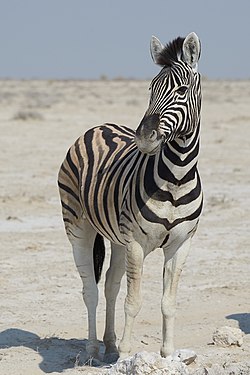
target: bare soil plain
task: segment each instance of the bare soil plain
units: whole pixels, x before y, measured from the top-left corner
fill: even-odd
[[[147,107],[149,81],[23,81],[5,80],[0,82],[0,262],[0,375],[34,375],[52,373],[85,374],[101,374],[105,369],[83,366],[87,333],[86,312],[81,295],[81,281],[75,268],[70,244],[65,236],[56,181],[59,167],[69,146],[90,127],[108,122],[126,125],[135,128],[139,123]],[[205,199],[203,214],[179,285],[175,335],[176,348],[190,348],[197,353],[197,361],[189,366],[190,372],[205,366],[208,375],[216,363],[226,369],[229,364],[235,364],[236,371],[231,374],[250,374],[242,369],[250,360],[250,119],[250,81],[211,81],[203,80],[203,99],[201,149],[199,166],[204,189]],[[161,337],[161,323],[160,302],[162,287],[162,274],[163,256],[159,249],[149,255],[145,263],[143,289],[143,307],[136,320],[133,338],[133,353],[141,351],[159,352]],[[239,328],[245,333],[243,346],[220,347],[212,344],[212,335],[216,329],[225,325]],[[121,338],[123,323],[123,303],[126,287],[124,279],[117,305],[117,337]],[[103,275],[100,284],[100,300],[98,312],[98,333],[101,341],[104,327],[104,316]],[[104,268],[107,269],[109,255],[107,251]]]

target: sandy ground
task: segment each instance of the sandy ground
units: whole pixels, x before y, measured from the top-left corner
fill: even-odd
[[[0,239],[0,374],[31,375],[66,372],[70,374],[78,373],[74,366],[83,362],[87,334],[86,313],[81,296],[81,282],[74,265],[71,248],[64,232],[56,181],[58,169],[69,146],[88,128],[106,121],[136,127],[144,113],[148,100],[148,81],[13,81],[0,81]],[[250,141],[250,82],[203,81],[202,145],[199,165],[205,193],[205,206],[199,228],[193,242],[193,247],[182,275],[178,296],[178,307],[176,323],[176,348],[192,348],[199,356],[194,366],[229,363],[238,363],[250,360],[250,255],[249,251],[250,185],[249,159]],[[144,299],[143,307],[136,321],[133,338],[133,352],[145,350],[159,352],[161,337],[161,317],[160,313],[161,281],[163,257],[158,249],[148,257],[145,263],[143,291]],[[217,327],[225,326],[240,327],[245,334],[243,346],[224,348],[211,345],[213,333]],[[123,322],[123,301],[125,293],[124,281],[117,305],[117,336],[121,337]],[[101,341],[104,325],[103,277],[100,283],[100,302],[98,314],[98,332]],[[101,369],[83,367],[80,373],[101,373]],[[107,253],[105,268],[109,257]]]

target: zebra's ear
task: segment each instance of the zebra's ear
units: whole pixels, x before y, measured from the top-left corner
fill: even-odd
[[[150,44],[150,50],[151,56],[153,60],[156,64],[158,64],[159,58],[159,56],[161,52],[164,48],[164,46],[160,41],[159,39],[154,36],[152,36]]]
[[[195,70],[197,69],[197,64],[200,57],[201,49],[200,41],[196,33],[192,32],[188,34],[183,43],[182,51],[183,53],[183,60]]]

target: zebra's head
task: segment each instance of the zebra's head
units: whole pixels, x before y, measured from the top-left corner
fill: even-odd
[[[159,74],[153,79],[150,86],[151,94],[148,108],[139,126],[136,131],[135,141],[138,147],[143,153],[154,154],[160,149],[164,143],[178,138],[183,138],[184,140],[192,134],[198,126],[200,119],[201,99],[200,76],[197,71],[197,67],[201,49],[199,40],[196,34],[192,32],[185,38],[178,38],[164,47],[156,37],[152,37],[150,49],[153,60],[155,63],[163,67]]]

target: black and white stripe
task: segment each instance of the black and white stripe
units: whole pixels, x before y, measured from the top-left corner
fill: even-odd
[[[90,225],[99,241],[93,243],[96,257],[93,262],[93,269],[101,271],[103,256],[98,255],[98,246],[101,236],[126,249],[128,286],[128,295],[125,306],[127,321],[132,321],[138,310],[139,291],[134,294],[132,290],[136,288],[141,271],[143,258],[157,247],[164,248],[166,262],[165,269],[166,273],[168,261],[177,255],[179,249],[192,237],[196,229],[202,208],[202,189],[197,167],[199,148],[201,97],[200,77],[197,71],[197,63],[200,53],[200,44],[196,34],[192,33],[185,38],[178,38],[164,48],[156,38],[152,39],[151,52],[155,62],[163,66],[161,71],[153,80],[150,87],[151,94],[148,108],[136,132],[126,127],[113,124],[106,124],[91,129],[81,136],[69,150],[59,172],[58,181],[62,205],[63,217],[67,234],[75,251],[79,252],[79,238],[83,247],[89,245],[83,235],[86,225]],[[119,351],[123,354],[129,350],[130,323],[126,323],[123,338]],[[168,355],[173,346],[170,338],[163,331],[162,355]],[[109,343],[115,353],[114,332],[106,332],[106,350],[110,355]],[[87,293],[84,281],[87,271],[79,270],[83,281],[84,293]],[[164,312],[166,308],[163,295],[163,316],[168,319],[169,314]],[[84,247],[80,258],[84,261]],[[90,340],[95,341],[95,336],[90,334]],[[85,300],[87,306],[92,303]]]

